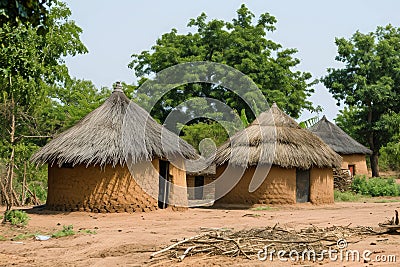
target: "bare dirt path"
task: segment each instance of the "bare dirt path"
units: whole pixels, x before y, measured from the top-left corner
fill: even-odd
[[[28,239],[21,241],[0,241],[0,266],[144,266],[148,265],[173,266],[271,266],[271,262],[250,261],[245,259],[203,256],[188,257],[182,263],[166,260],[150,260],[151,253],[171,243],[171,239],[180,239],[190,237],[200,233],[200,227],[219,228],[225,227],[239,230],[267,226],[272,226],[278,223],[283,226],[298,229],[308,227],[312,224],[319,227],[338,225],[359,225],[376,227],[380,223],[393,214],[395,209],[400,210],[400,202],[392,203],[337,203],[332,205],[316,206],[308,204],[275,207],[271,210],[253,210],[243,209],[239,210],[207,209],[193,209],[183,212],[174,212],[163,210],[147,213],[130,214],[126,213],[104,214],[78,212],[68,213],[42,213],[30,214],[31,219],[27,227],[21,231],[28,233],[50,233],[60,229],[65,225],[73,225],[75,230],[84,229],[96,230],[96,234],[79,233],[77,235],[44,241],[36,241],[32,239]],[[397,263],[366,262],[339,262],[305,263],[309,266],[331,265],[342,266],[400,266],[400,235],[385,235],[377,237],[369,237],[354,244],[350,244],[349,248],[362,250],[369,249],[375,253],[371,257],[378,255],[397,255]],[[305,264],[300,262],[284,262],[274,261],[273,266],[288,266]],[[0,235],[6,236],[10,234],[9,226],[0,225]]]

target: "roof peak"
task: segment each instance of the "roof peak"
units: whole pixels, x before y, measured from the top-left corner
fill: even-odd
[[[123,92],[121,83],[122,82],[119,81],[115,82],[115,83],[113,87],[113,92]]]

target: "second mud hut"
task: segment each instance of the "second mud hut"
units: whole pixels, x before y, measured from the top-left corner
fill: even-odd
[[[333,179],[333,167],[340,166],[341,157],[336,153],[317,136],[307,130],[302,128],[291,118],[279,109],[274,103],[269,111],[263,113],[250,125],[245,129],[237,133],[228,141],[218,148],[215,161],[217,165],[216,174],[217,179],[227,171],[228,166],[232,166],[233,170],[243,168],[244,172],[237,184],[228,185],[227,179],[223,182],[216,184],[216,196],[224,196],[216,200],[215,205],[232,204],[237,205],[272,204],[291,204],[300,202],[323,203],[330,203],[334,202]],[[254,191],[249,193],[249,185],[257,168],[257,174],[262,175],[262,184]],[[229,186],[233,187],[227,194],[220,192],[226,190]],[[235,176],[235,170],[227,176]],[[267,153],[273,151],[275,153]]]

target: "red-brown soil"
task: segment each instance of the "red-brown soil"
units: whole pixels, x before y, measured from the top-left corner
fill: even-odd
[[[85,229],[95,230],[96,234],[79,233],[73,236],[58,238],[52,238],[46,241],[36,241],[32,239],[27,239],[20,241],[0,241],[0,266],[146,266],[150,265],[161,266],[271,266],[271,262],[263,262],[238,258],[231,258],[219,256],[199,256],[187,257],[180,263],[175,260],[163,259],[150,259],[150,254],[170,244],[172,239],[179,239],[191,237],[201,232],[200,227],[226,227],[238,230],[256,227],[272,226],[278,223],[282,226],[298,229],[308,227],[312,224],[319,227],[324,227],[336,225],[359,225],[376,227],[388,217],[393,216],[395,208],[400,210],[400,203],[340,203],[318,206],[307,204],[288,206],[275,206],[272,210],[226,209],[191,209],[181,212],[174,212],[166,210],[160,210],[147,213],[113,213],[107,214],[76,212],[69,213],[39,212],[30,214],[31,219],[27,227],[17,230],[10,230],[10,225],[0,225],[0,236],[8,237],[15,232],[36,233],[34,232],[49,233],[62,229],[62,225],[74,225],[74,230]],[[283,263],[275,260],[272,266],[316,266],[320,265],[333,266],[399,266],[400,258],[400,234],[383,235],[367,237],[356,243],[350,243],[349,249],[370,250],[374,252],[371,259],[378,255],[396,255],[397,263],[359,262],[330,262],[326,260],[322,263],[302,262],[289,262]],[[255,216],[248,216],[248,214],[259,214]]]

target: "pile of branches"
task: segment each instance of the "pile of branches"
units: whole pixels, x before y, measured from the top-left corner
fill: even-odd
[[[235,232],[230,229],[205,229],[207,232],[180,241],[176,241],[171,245],[161,250],[151,254],[151,258],[161,256],[178,259],[180,262],[186,257],[200,254],[213,255],[220,255],[234,257],[241,256],[250,259],[256,259],[267,247],[269,251],[285,251],[287,255],[281,255],[284,257],[289,257],[289,252],[296,251],[301,255],[305,250],[314,252],[317,257],[321,256],[326,257],[322,251],[334,247],[338,246],[338,240],[348,240],[352,237],[356,237],[358,241],[363,236],[381,234],[375,231],[370,227],[364,227],[360,226],[351,228],[348,226],[336,226],[325,228],[319,228],[314,226],[297,231],[287,229],[276,225],[273,227],[257,228]]]
[[[345,169],[335,169],[333,170],[334,184],[334,189],[338,190],[342,192],[349,191],[352,183],[352,178],[349,172],[349,170]]]

